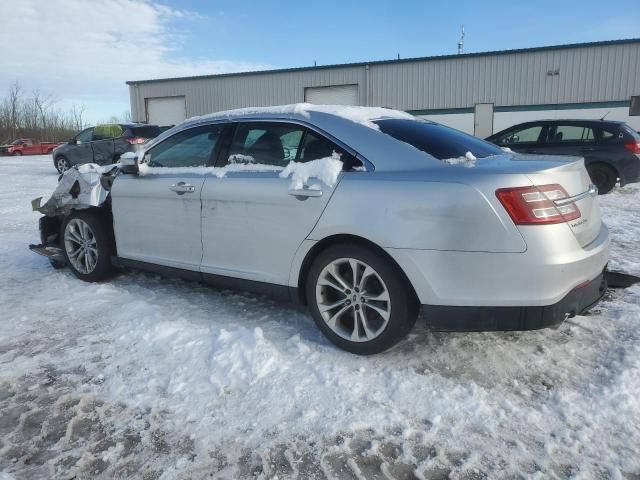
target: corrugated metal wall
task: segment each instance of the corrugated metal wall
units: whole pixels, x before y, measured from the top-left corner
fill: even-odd
[[[146,120],[145,98],[185,95],[188,117],[221,110],[249,106],[265,106],[299,102],[304,101],[304,87],[350,84],[358,84],[360,104],[390,107],[405,110],[418,110],[471,108],[477,103],[493,103],[497,106],[579,103],[628,100],[631,95],[640,95],[640,41],[630,43],[606,44],[512,53],[380,63],[280,72],[160,81],[130,85],[132,117],[137,120]],[[559,73],[548,76],[548,71]]]

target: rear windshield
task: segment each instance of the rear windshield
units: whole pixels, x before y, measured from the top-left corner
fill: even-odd
[[[466,152],[470,152],[477,158],[481,158],[505,153],[500,148],[490,143],[446,126],[428,121],[405,119],[382,119],[375,122],[383,133],[387,134],[400,141],[407,143],[424,152],[440,160],[465,156]]]
[[[127,137],[134,137],[149,138],[154,138],[161,133],[160,127],[153,125],[144,125],[146,126],[133,127],[129,127],[124,135]]]

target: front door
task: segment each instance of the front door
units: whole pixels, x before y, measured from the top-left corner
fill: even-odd
[[[334,144],[301,126],[283,123],[268,123],[241,123],[237,125],[228,154],[223,152],[229,170],[223,178],[207,177],[202,191],[202,241],[204,250],[201,271],[206,274],[213,274],[284,285],[288,284],[290,269],[296,250],[313,229],[333,192],[333,188],[312,178],[297,197],[291,189],[291,179],[279,177],[279,171],[291,161],[308,161],[332,156],[333,150],[342,153]],[[242,168],[235,167],[239,163],[245,163]]]
[[[139,175],[120,174],[112,186],[112,204],[117,251],[120,258],[197,271],[202,258],[201,227],[201,202],[200,197],[205,178],[204,167],[210,164],[219,135],[220,127],[209,125],[181,131],[166,139],[146,152],[142,161]]]
[[[94,127],[81,131],[75,138],[75,145],[71,148],[69,148],[65,154],[72,165],[76,164],[91,163],[94,161],[93,156],[93,152],[91,144]]]

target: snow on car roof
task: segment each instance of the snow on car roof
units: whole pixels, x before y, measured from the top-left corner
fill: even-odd
[[[209,120],[254,117],[300,117],[308,119],[313,112],[323,113],[336,116],[359,123],[371,128],[378,129],[373,120],[384,118],[416,119],[413,115],[402,111],[381,107],[346,106],[340,105],[319,105],[307,103],[297,103],[286,105],[263,107],[252,107],[223,111],[187,119],[182,124],[189,124]]]

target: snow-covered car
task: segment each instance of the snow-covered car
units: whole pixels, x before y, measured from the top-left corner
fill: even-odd
[[[518,155],[450,128],[397,111],[381,108],[300,105],[234,110],[191,119],[172,128],[112,166],[85,165],[67,170],[51,198],[43,206],[38,198],[32,208],[45,214],[40,221],[42,244],[30,247],[60,268],[67,263],[76,276],[85,281],[105,281],[120,265],[295,299],[307,304],[319,328],[333,343],[353,353],[370,354],[386,350],[409,333],[421,309],[430,327],[451,330],[517,330],[547,327],[590,309],[605,293],[609,235],[600,215],[596,191],[580,158]]]

